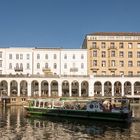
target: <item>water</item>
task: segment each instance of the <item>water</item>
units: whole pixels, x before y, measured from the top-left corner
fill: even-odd
[[[133,109],[133,115],[135,116],[135,120],[130,124],[124,123],[106,122],[102,121],[95,121],[85,120],[73,119],[53,117],[41,118],[26,118],[25,115],[25,111],[23,107],[15,106],[11,106],[13,107],[1,108],[0,109],[0,140],[53,140],[139,140],[140,138],[140,106],[134,106]]]

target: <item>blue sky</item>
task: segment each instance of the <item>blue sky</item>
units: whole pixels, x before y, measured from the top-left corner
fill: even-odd
[[[140,32],[140,0],[0,0],[0,47],[52,47],[75,48],[80,48],[82,44],[84,38],[86,34],[93,32]]]

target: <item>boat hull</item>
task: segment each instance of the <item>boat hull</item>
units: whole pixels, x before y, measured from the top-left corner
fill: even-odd
[[[43,109],[39,108],[30,108],[26,107],[25,109],[27,110],[27,115],[30,116],[57,116],[78,118],[89,119],[102,120],[113,121],[126,122],[130,122],[131,120],[131,112],[129,113],[123,113],[107,112],[95,112],[83,110],[74,110],[58,109],[51,109],[41,108]]]

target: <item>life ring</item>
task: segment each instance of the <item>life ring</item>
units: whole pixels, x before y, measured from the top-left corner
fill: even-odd
[[[90,104],[89,108],[90,106],[90,109],[93,109],[94,106],[92,105],[94,104]]]

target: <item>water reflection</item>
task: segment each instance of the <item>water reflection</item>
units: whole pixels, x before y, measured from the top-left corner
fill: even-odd
[[[0,109],[0,140],[39,140],[44,139],[55,140],[53,139],[61,140],[59,139],[75,140],[80,139],[78,140],[93,139],[102,139],[106,140],[121,139],[127,139],[131,140],[136,139],[140,139],[140,133],[139,135],[140,130],[140,107],[133,107],[134,113],[134,114],[139,120],[137,120],[131,123],[132,124],[110,122],[82,120],[76,119],[72,119],[56,117],[38,118],[26,118],[24,109],[22,107],[18,107],[12,106],[13,107],[1,108]]]

